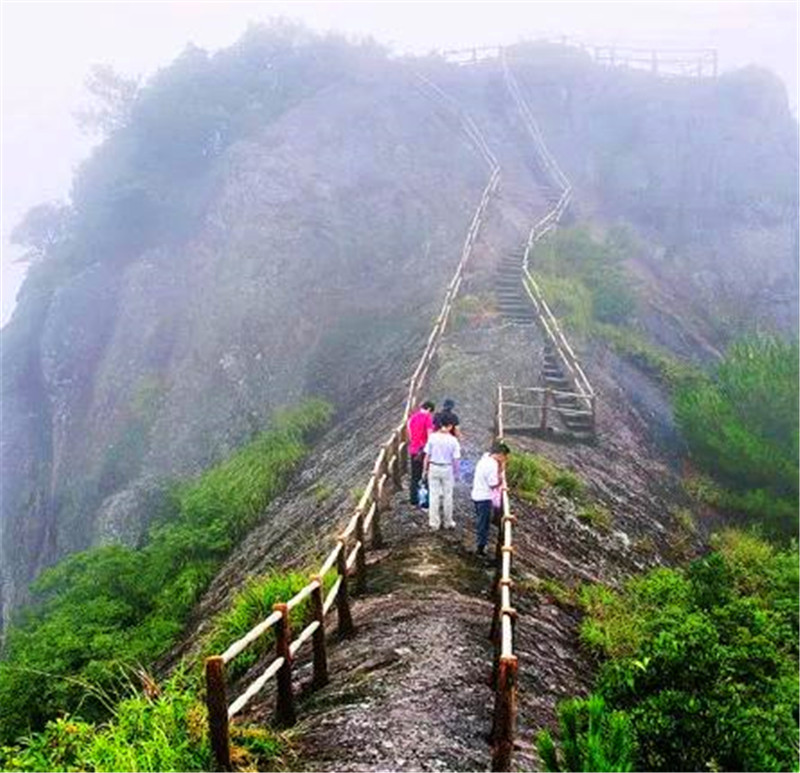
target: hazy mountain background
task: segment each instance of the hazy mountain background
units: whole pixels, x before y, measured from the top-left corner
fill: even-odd
[[[20,252],[7,241],[11,230],[29,208],[44,201],[66,199],[74,170],[98,139],[81,131],[72,116],[88,100],[84,84],[93,63],[108,63],[125,76],[146,78],[173,59],[189,41],[211,52],[232,43],[249,23],[281,15],[299,20],[315,31],[336,30],[352,36],[371,36],[397,53],[415,53],[477,45],[510,44],[522,39],[566,35],[589,43],[670,47],[717,47],[722,71],[753,63],[768,67],[785,82],[793,111],[797,106],[797,10],[795,2],[623,2],[431,3],[251,2],[229,3],[155,2],[34,3],[2,3],[2,282],[0,322],[8,321],[25,268],[13,262]]]

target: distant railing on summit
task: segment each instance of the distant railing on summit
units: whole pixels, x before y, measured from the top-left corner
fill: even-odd
[[[643,48],[613,45],[597,45],[566,36],[538,38],[529,42],[550,44],[579,49],[587,54],[599,65],[648,71],[660,77],[679,77],[716,78],[718,74],[718,53],[716,49]],[[524,54],[517,56],[513,53],[513,47],[493,46],[484,46],[442,51],[442,55],[447,61],[461,65],[472,65],[504,57],[524,60]]]

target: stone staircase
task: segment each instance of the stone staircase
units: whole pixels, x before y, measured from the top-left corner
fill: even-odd
[[[553,405],[564,427],[573,437],[583,440],[594,440],[594,433],[591,416],[587,415],[574,415],[569,411],[580,410],[586,410],[587,406],[575,396],[569,395],[553,395]],[[562,367],[552,345],[546,343],[544,350],[543,369],[542,373],[544,385],[554,390],[570,392],[574,391],[573,385],[565,375]]]
[[[533,325],[536,319],[533,306],[524,288],[522,278],[522,268],[524,256],[524,249],[520,248],[503,258],[499,266],[495,284],[495,294],[497,302],[497,308],[505,320],[513,324],[522,325]]]

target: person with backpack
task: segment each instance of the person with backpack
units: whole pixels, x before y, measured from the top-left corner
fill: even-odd
[[[444,513],[444,528],[449,529],[455,528],[455,522],[453,518],[453,495],[454,481],[459,475],[459,462],[461,455],[460,443],[451,432],[453,424],[445,423],[429,435],[425,448],[423,475],[428,479],[429,501],[429,524],[432,530],[437,531],[441,525],[439,506],[441,501]]]
[[[434,403],[430,401],[424,401],[408,420],[407,424],[408,440],[408,449],[411,471],[409,497],[410,505],[421,506],[418,497],[419,487],[423,472],[424,449],[430,434],[433,430],[433,413],[435,409]]]
[[[482,455],[475,468],[471,497],[474,504],[476,519],[476,553],[480,556],[485,556],[489,533],[489,528],[492,512],[501,498],[502,494],[503,477],[502,473],[510,451],[509,447],[503,442],[498,440],[493,443],[490,450]]]

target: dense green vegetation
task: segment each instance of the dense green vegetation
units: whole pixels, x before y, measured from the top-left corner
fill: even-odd
[[[675,402],[677,420],[689,445],[692,458],[700,468],[710,474],[728,490],[728,494],[717,492],[716,504],[732,506],[748,513],[772,532],[796,536],[798,523],[798,343],[760,335],[731,346],[724,359],[709,377],[685,386],[678,392]]]
[[[8,632],[3,661],[0,665],[0,740],[10,742],[29,729],[38,730],[63,711],[73,712],[89,722],[105,719],[110,704],[127,690],[129,666],[147,665],[168,649],[181,630],[187,614],[232,547],[254,524],[270,500],[283,488],[290,472],[307,450],[305,440],[329,419],[330,406],[320,401],[309,401],[292,411],[277,415],[271,427],[225,461],[193,480],[175,486],[169,511],[152,527],[148,542],[140,550],[113,545],[76,553],[42,574],[33,587],[37,603],[23,611]]]
[[[580,597],[588,614],[581,627],[581,642],[602,660],[594,692],[588,701],[569,702],[560,709],[562,739],[558,747],[546,731],[538,737],[540,752],[551,769],[592,770],[656,770],[796,770],[798,727],[798,569],[796,545],[780,551],[755,537],[731,531],[718,536],[713,552],[684,569],[657,569],[630,581],[619,594],[597,585],[584,588]],[[586,760],[604,760],[608,767],[586,767]]]

